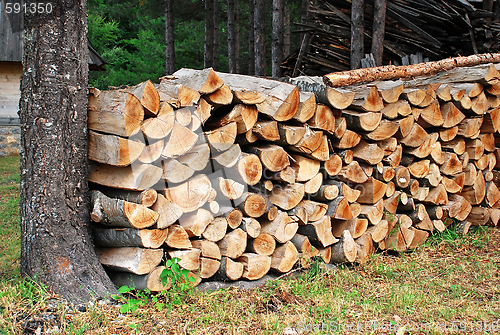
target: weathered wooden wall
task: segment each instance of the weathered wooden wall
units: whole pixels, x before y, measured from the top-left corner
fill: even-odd
[[[14,13],[8,14],[4,10],[0,12],[0,61],[21,62],[22,60],[22,53],[23,15]],[[4,9],[4,3],[0,3]]]

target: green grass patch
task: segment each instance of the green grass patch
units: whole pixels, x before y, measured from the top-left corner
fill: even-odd
[[[10,157],[1,157],[0,160],[0,278],[10,278],[19,276],[20,242],[20,227],[19,208],[20,176],[19,171],[20,165],[19,156],[12,156]]]

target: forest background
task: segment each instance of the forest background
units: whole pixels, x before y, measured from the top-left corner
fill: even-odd
[[[166,0],[88,0],[88,36],[92,45],[108,63],[104,72],[92,72],[90,76],[90,85],[102,89],[112,86],[133,85],[149,79],[155,82],[166,74],[165,65],[165,4]],[[173,7],[175,51],[175,69],[186,68],[200,69],[204,68],[204,48],[206,29],[205,1],[197,0],[184,0],[180,1],[170,0]],[[239,48],[239,64],[237,73],[246,74],[255,74],[249,64],[249,48],[253,48],[253,42],[248,30],[252,17],[252,9],[248,0],[236,0],[235,5],[235,26],[238,38],[235,43]],[[215,1],[217,9],[214,14],[214,42],[214,68],[219,71],[229,72],[228,61],[228,1]],[[291,50],[297,50],[300,44],[300,35],[293,23],[301,21],[301,1],[285,1],[285,30],[292,30],[289,40],[289,44],[285,41],[283,58],[287,57]],[[261,20],[264,26],[266,49],[266,74],[271,75],[271,60],[272,0],[266,0],[264,6],[264,16]]]

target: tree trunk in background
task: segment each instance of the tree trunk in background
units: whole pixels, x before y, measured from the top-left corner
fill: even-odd
[[[174,28],[173,5],[173,0],[166,0],[165,11],[165,30],[166,52],[166,75],[169,75],[175,72],[175,55],[174,32]]]
[[[228,59],[229,73],[233,73],[233,74],[237,73],[236,64],[236,46],[235,11],[235,0],[227,0],[227,14],[228,18],[227,19],[228,41]]]
[[[376,66],[381,66],[383,61],[384,39],[385,29],[386,7],[386,0],[374,0],[374,11],[372,41],[372,45],[371,52],[374,58]]]
[[[214,23],[213,19],[214,15],[214,0],[205,0],[205,32],[204,55],[204,68],[213,67],[214,51]]]
[[[302,0],[301,3],[302,10],[301,11],[301,23],[303,24],[307,24],[309,17],[309,10],[310,0]],[[302,33],[300,38],[301,42],[306,35],[306,33]]]
[[[265,36],[265,15],[264,0],[255,0],[254,17],[254,26],[255,48],[255,75],[260,76],[266,76],[266,59]]]
[[[218,70],[219,45],[219,5],[218,0],[213,0],[214,7],[213,16],[214,37],[213,50],[213,68],[217,70]]]
[[[238,0],[235,0],[235,17],[234,21],[235,29],[235,57],[236,69],[236,73],[240,73],[240,8],[240,4]]]
[[[364,52],[363,45],[364,42],[363,37],[364,5],[364,0],[352,0],[351,17],[351,40],[350,61],[350,65],[351,69],[356,69],[361,67],[361,60],[363,57]]]
[[[273,15],[272,38],[272,77],[277,78],[281,77],[281,71],[280,66],[283,59],[283,24],[284,0],[273,0]]]
[[[291,48],[290,33],[290,8],[288,4],[285,5],[284,19],[284,23],[283,54],[284,59],[290,55]]]
[[[26,13],[23,67],[31,70],[24,73],[22,78],[20,106],[21,136],[21,200],[20,204],[21,224],[21,273],[25,276],[34,277],[61,295],[74,301],[84,301],[116,290],[99,262],[95,253],[89,228],[89,201],[87,171],[87,100],[88,78],[87,15],[85,0],[61,0],[50,14],[34,14]]]
[[[248,52],[248,59],[249,63],[248,68],[248,74],[250,75],[254,75],[255,73],[255,37],[254,33],[255,15],[255,1],[257,0],[249,0],[249,29]]]

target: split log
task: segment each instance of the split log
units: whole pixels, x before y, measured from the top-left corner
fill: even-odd
[[[384,105],[383,100],[376,86],[372,86],[368,92],[357,92],[355,98],[351,104],[352,107],[356,107],[364,111],[371,112],[379,112],[383,109]]]
[[[291,119],[296,114],[300,101],[299,90],[295,85],[267,79],[233,74],[221,73],[218,72],[219,77],[235,91],[240,91],[245,90],[259,92],[266,99],[262,102],[256,103],[259,112],[268,116],[277,121],[286,121]]]
[[[344,181],[356,183],[358,184],[366,182],[368,179],[368,177],[357,161],[353,161],[353,162],[345,167],[342,168],[338,175],[338,178]]]
[[[454,126],[454,127],[447,129],[440,130],[439,134],[442,142],[447,142],[452,140],[457,136],[458,132],[458,126]]]
[[[301,91],[305,91],[312,92],[315,94],[317,102],[323,103],[331,106],[334,108],[342,110],[350,106],[354,99],[355,93],[350,91],[339,88],[332,88],[327,86],[323,84],[321,78],[316,79],[309,77],[296,77],[294,78],[290,78],[289,81],[291,83],[298,86]]]
[[[363,264],[367,262],[369,258],[369,257],[375,253],[375,248],[373,244],[373,240],[370,233],[366,233],[356,239],[355,240],[357,247],[357,254],[355,262],[359,264]]]
[[[242,277],[249,280],[256,280],[262,278],[270,270],[271,266],[271,257],[267,256],[250,253],[245,253],[237,259],[237,262],[243,264],[244,268],[243,272]]]
[[[116,271],[127,272],[142,275],[150,273],[155,268],[159,265],[163,257],[163,250],[159,249],[147,249],[135,247],[107,248],[101,248],[97,247],[96,252],[97,256],[102,265],[109,269]]]
[[[332,247],[332,251],[331,262],[334,263],[350,263],[354,262],[356,258],[357,252],[356,244],[349,231],[345,230],[342,234],[339,242],[335,243]]]
[[[255,105],[236,104],[230,112],[217,121],[211,125],[214,127],[222,127],[227,125],[231,123],[236,123],[237,127],[237,134],[242,134],[247,132],[251,130],[257,121],[258,117],[258,111]]]
[[[378,225],[379,223],[382,219],[384,212],[384,202],[383,200],[379,200],[376,204],[372,205],[365,205],[361,204],[360,213],[361,214],[367,217],[367,218],[372,225]]]
[[[260,233],[256,238],[249,238],[247,244],[247,251],[253,253],[266,256],[271,256],[276,248],[276,241],[272,235],[264,233]]]
[[[160,248],[166,239],[168,231],[165,229],[135,229],[131,228],[109,229],[103,229],[95,228],[93,230],[94,242],[96,246],[109,247],[141,247],[155,249]]]
[[[411,175],[416,178],[422,178],[426,176],[429,173],[430,169],[430,160],[420,160],[422,161],[418,161],[411,163],[413,164],[408,165],[408,169]]]
[[[170,289],[171,285],[171,280],[169,279],[163,284],[161,275],[164,269],[167,269],[163,266],[158,266],[149,273],[144,275],[137,275],[132,273],[120,272],[108,272],[109,277],[112,281],[117,287],[126,286],[131,287],[137,290],[143,290],[147,289],[152,292],[157,292],[164,291]]]
[[[290,218],[286,212],[279,212],[277,217],[273,220],[261,219],[259,221],[261,225],[261,233],[265,233],[271,235],[275,238],[278,243],[284,243],[290,240],[294,236],[298,229],[298,224]]]
[[[475,181],[473,185],[469,187],[464,187],[463,191],[459,194],[463,197],[472,205],[479,205],[484,200],[486,193],[486,186],[483,173],[477,173]]]
[[[233,95],[228,85],[225,84],[212,93],[206,95],[205,97],[206,101],[210,103],[215,108],[219,108],[219,107],[231,104],[231,103],[233,99]]]
[[[119,199],[110,198],[103,194],[102,192],[94,190],[91,194],[92,211],[90,215],[92,221],[111,227],[121,227],[142,229],[153,225],[158,220],[159,214],[143,205],[130,202]]]
[[[263,166],[267,169],[273,172],[277,172],[282,170],[291,164],[290,163],[287,153],[280,147],[276,145],[269,144],[265,145],[256,146],[245,148],[245,151],[255,154],[259,157],[261,161]]]
[[[278,128],[280,139],[276,142],[281,145],[295,145],[299,143],[303,138],[306,132],[307,128],[303,126],[292,126],[279,123]]]
[[[220,250],[217,244],[211,241],[205,240],[194,240],[191,242],[193,248],[200,250],[200,255],[205,258],[209,258],[219,260],[221,260],[221,257]]]
[[[237,170],[243,182],[251,186],[256,185],[260,180],[262,176],[262,164],[258,156],[253,154],[242,154],[238,160],[237,165]]]
[[[383,162],[389,164],[391,167],[396,168],[398,167],[402,158],[403,153],[403,149],[401,145],[399,144],[393,152],[387,156],[383,158]]]
[[[191,249],[192,245],[189,239],[189,235],[187,233],[184,228],[177,224],[169,226],[167,239],[165,240],[165,244],[171,248],[180,249]]]
[[[330,216],[335,219],[348,220],[352,219],[353,215],[351,210],[350,209],[349,204],[346,198],[341,196],[339,196],[328,204],[328,208],[327,215]]]
[[[213,242],[217,242],[223,239],[226,234],[228,223],[226,219],[226,218],[221,217],[217,217],[212,220],[208,225],[202,234],[202,235],[205,239]]]
[[[181,183],[192,177],[195,171],[189,167],[184,165],[180,163],[175,159],[170,159],[161,162],[163,171],[162,178],[168,182],[166,183]]]
[[[403,144],[408,147],[412,147],[414,148],[418,147],[422,145],[426,139],[428,135],[426,131],[417,123],[415,123],[412,129],[408,135],[400,139],[399,138],[399,143]]]
[[[200,171],[206,168],[210,157],[210,150],[209,146],[205,142],[205,144],[196,145],[190,150],[182,156],[177,158],[177,161],[195,171]]]
[[[170,226],[176,222],[181,216],[183,212],[178,206],[169,200],[166,199],[162,194],[158,194],[156,202],[151,206],[152,210],[158,213],[158,219],[153,227],[160,229],[164,229]]]
[[[387,187],[385,183],[381,182],[374,178],[370,177],[367,181],[362,184],[357,185],[356,188],[361,191],[361,193],[357,200],[359,203],[366,204],[374,204],[381,200],[385,193]]]
[[[429,193],[425,199],[421,202],[428,204],[432,204],[436,205],[445,204],[448,202],[448,196],[445,187],[441,184],[436,187],[430,189]]]
[[[234,261],[227,257],[222,257],[219,269],[213,277],[214,279],[226,281],[226,280],[235,281],[241,278],[243,274],[244,266],[243,264],[238,262]]]
[[[147,164],[135,164],[125,167],[118,167],[97,163],[90,163],[89,172],[89,181],[100,185],[110,187],[122,189],[135,190],[140,191],[149,189],[159,181],[162,175],[163,171],[161,168]]]
[[[375,226],[371,226],[367,228],[366,233],[370,233],[374,242],[378,243],[384,240],[385,238],[389,232],[389,228],[388,221],[386,220],[382,220]]]
[[[321,165],[319,161],[308,158],[298,155],[291,155],[292,159],[291,168],[295,170],[295,174],[296,176],[295,181],[300,182],[305,182],[311,179],[318,174]]]
[[[277,123],[276,121],[257,121],[254,126],[253,125],[252,131],[259,139],[267,141],[278,141],[280,138],[280,136]]]
[[[386,119],[395,119],[399,116],[403,116],[403,117],[407,116],[411,114],[411,108],[409,104],[406,100],[397,100],[396,102],[392,103],[388,103],[381,111]]]
[[[355,217],[349,220],[332,220],[332,234],[337,238],[341,238],[343,231],[348,230],[353,238],[357,238],[364,234],[367,229],[368,225],[368,221],[367,219]]]
[[[129,137],[137,133],[140,129],[141,123],[144,118],[144,109],[140,101],[134,95],[121,91],[113,90],[101,91],[97,94],[90,94],[88,106],[88,128],[92,130],[124,137]]]
[[[103,188],[99,190],[107,196],[111,198],[121,199],[130,202],[143,205],[147,207],[151,207],[157,200],[158,195],[156,191],[152,189],[141,191],[133,191],[123,190],[112,188]]]
[[[398,125],[399,128],[395,134],[393,135],[398,138],[403,138],[409,135],[415,123],[415,119],[413,115],[411,115],[407,116],[407,117],[393,121]]]
[[[347,149],[355,147],[360,141],[362,136],[350,130],[346,130],[340,139],[333,139],[332,138],[331,143],[334,148],[341,149]]]
[[[396,134],[399,128],[400,124],[397,122],[391,120],[387,120],[383,119],[380,122],[377,128],[370,132],[360,132],[361,136],[366,139],[374,141],[381,141],[386,140],[390,138]]]
[[[200,95],[198,91],[192,89],[180,84],[175,84],[168,80],[163,80],[163,78],[160,78],[160,84],[156,86],[161,102],[166,102],[177,108],[190,106],[194,105],[198,103],[200,99]]]
[[[227,150],[235,143],[237,132],[237,124],[234,122],[228,124],[213,130],[205,132],[205,136],[207,141],[212,148],[218,152],[222,152]]]
[[[138,158],[139,161],[144,164],[150,164],[155,162],[160,159],[164,146],[164,140],[160,140],[151,143],[145,147]]]
[[[281,273],[285,273],[290,271],[299,259],[299,254],[296,248],[293,243],[289,241],[282,245],[277,247],[274,252],[271,256],[271,268]]]
[[[112,135],[106,135],[95,132],[91,130],[89,132],[89,144],[88,155],[89,159],[102,163],[117,166],[128,166],[138,158],[142,152],[145,146],[144,143]]]
[[[242,218],[241,229],[248,234],[249,238],[256,238],[260,235],[261,231],[261,226],[259,222],[254,218],[250,218],[246,217],[248,218]]]
[[[324,216],[320,220],[308,223],[307,225],[302,225],[298,227],[298,233],[308,237],[308,239],[312,245],[321,248],[327,247],[338,241],[332,233],[332,227],[331,222],[329,216]]]
[[[324,162],[323,166],[326,173],[330,176],[336,176],[340,171],[342,167],[342,161],[341,157],[334,153],[332,153],[327,161]]]
[[[188,250],[174,250],[168,251],[169,258],[180,258],[179,266],[189,271],[197,271],[200,267],[200,257],[201,251],[198,249],[192,249]]]
[[[141,123],[141,129],[143,134],[149,139],[162,139],[168,136],[171,132],[174,126],[175,122],[175,113],[172,107],[167,103],[162,103],[161,108],[157,116],[152,118],[148,118]]]
[[[191,150],[194,146],[198,140],[198,135],[189,129],[183,126],[178,123],[175,123],[172,129],[169,139],[166,144],[162,153],[162,156],[168,158],[172,157],[181,156],[185,154]]]
[[[373,131],[379,126],[382,117],[382,113],[378,112],[363,112],[347,110],[342,110],[342,116],[346,119],[348,128],[353,130],[357,130],[369,132]]]
[[[316,194],[320,189],[322,185],[323,181],[323,175],[321,172],[317,172],[319,173],[308,181],[304,183],[304,192],[309,195]]]
[[[220,88],[224,85],[224,80],[220,78],[218,74],[211,68],[207,68],[203,70],[196,70],[184,68],[177,71],[168,77],[164,77],[165,79],[170,81],[175,84],[181,84],[192,89],[197,91],[201,94],[209,94],[214,92]]]
[[[284,210],[289,210],[297,206],[304,196],[305,192],[304,185],[299,183],[289,184],[285,186],[279,185],[275,185],[270,195],[269,194],[269,199],[271,202],[273,204]]]
[[[206,228],[209,224],[214,218],[211,212],[202,208],[200,208],[195,211],[190,213],[186,213],[186,214],[179,218],[179,223],[184,229],[190,237],[196,236],[200,237]]]
[[[309,92],[299,91],[299,105],[296,114],[292,117],[299,122],[302,123],[308,122],[307,121],[312,118],[316,110],[316,98],[313,93]]]
[[[306,225],[308,221],[317,221],[321,219],[326,213],[328,209],[328,205],[324,203],[312,201],[305,199],[300,201],[298,205],[292,210],[288,211],[289,215],[294,215],[302,218],[302,220]],[[305,219],[303,215],[300,214],[301,207],[305,212],[305,217],[308,219]]]
[[[440,172],[446,175],[452,176],[462,172],[463,168],[463,164],[462,163],[458,158],[456,154],[452,153],[445,152],[444,154],[445,162],[440,168]]]
[[[407,188],[411,180],[410,172],[408,168],[404,166],[400,165],[395,169],[395,173],[394,182],[399,188]]]
[[[242,230],[243,229],[238,228],[226,234],[218,243],[220,250],[222,256],[224,256],[235,259],[241,256],[245,252],[247,244],[247,233]]]
[[[334,133],[336,128],[335,117],[331,110],[328,106],[322,104],[318,104],[315,112],[313,116],[307,121],[308,125],[312,128],[323,130],[330,134]]]
[[[383,160],[384,154],[382,150],[375,144],[370,144],[364,141],[360,141],[358,145],[352,149],[353,155],[354,157],[374,166]]]
[[[166,188],[165,191],[165,197],[176,205],[185,213],[194,211],[204,205],[207,201],[210,195],[210,190],[212,189],[210,181],[206,175],[199,174],[193,177],[184,183],[174,187]]]
[[[409,228],[414,232],[414,236],[411,243],[408,247],[408,249],[416,249],[418,246],[423,245],[429,236],[429,233],[426,231],[415,229],[412,227]]]
[[[221,170],[225,170],[231,168],[236,165],[242,153],[239,144],[234,144],[229,147],[229,149],[217,155],[216,152],[211,152],[215,155],[212,156],[212,170],[214,171]]]
[[[310,127],[306,126],[306,129],[302,138],[294,146],[288,147],[292,150],[306,154],[311,154],[321,146],[323,139],[323,132],[321,131],[312,130]]]

